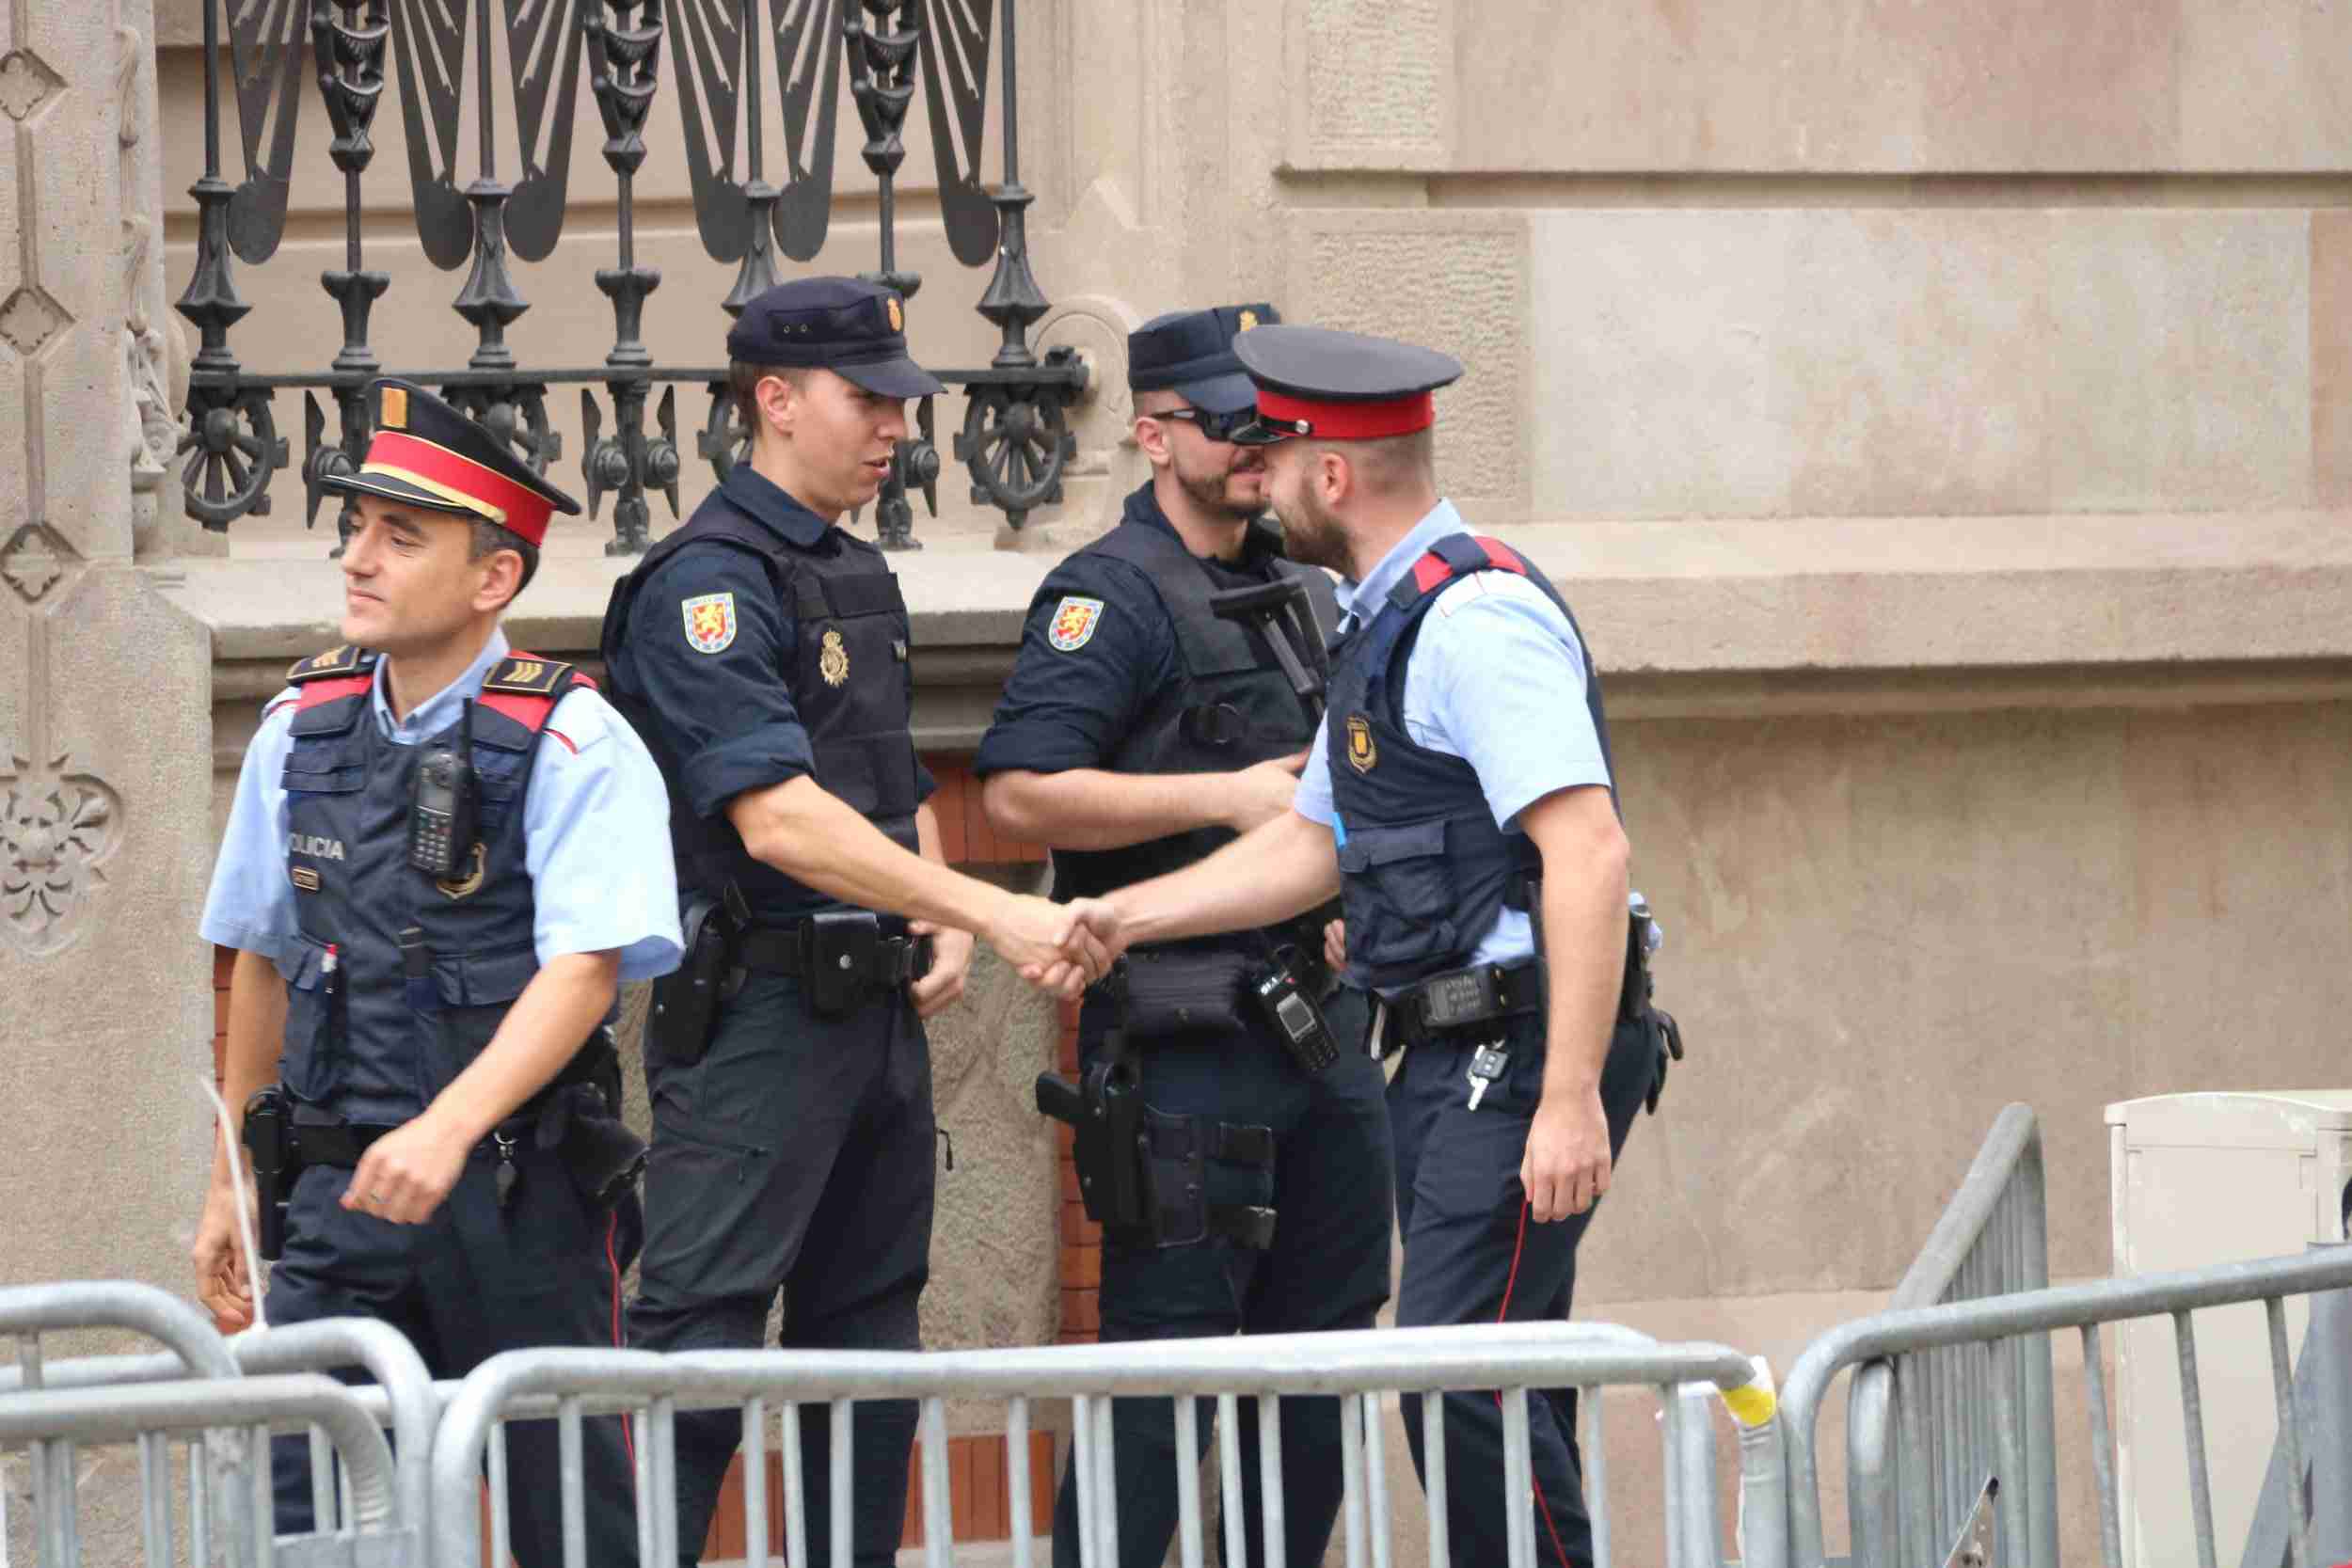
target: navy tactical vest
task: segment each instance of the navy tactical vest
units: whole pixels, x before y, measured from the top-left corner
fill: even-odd
[[[752,857],[723,810],[701,819],[683,804],[682,769],[657,713],[614,673],[613,657],[627,633],[630,608],[639,591],[675,551],[695,546],[746,550],[763,563],[780,608],[794,619],[797,636],[776,671],[812,743],[815,781],[910,852],[919,850],[914,816],[919,802],[919,765],[911,732],[910,619],[898,579],[877,548],[832,528],[818,546],[803,550],[732,509],[707,505],[688,524],[653,545],[636,569],[615,585],[603,626],[601,645],[610,678],[609,698],[646,742],[669,786],[673,847],[681,887],[721,899],[730,879],[738,885],[756,922],[774,922],[838,904],[837,900]]]
[[[470,862],[456,879],[441,881],[408,865],[406,856],[414,775],[426,752],[459,741],[460,722],[417,746],[385,737],[370,711],[376,654],[343,646],[296,665],[287,678],[300,692],[282,778],[287,796],[287,873],[294,888],[299,933],[284,970],[290,989],[279,1080],[304,1117],[390,1126],[419,1115],[480,1053],[539,967],[534,946],[534,895],[526,862],[523,803],[542,729],[564,693],[593,683],[565,663],[516,652],[493,670],[470,713],[471,758],[479,782],[480,831]]]
[[[1147,576],[1174,630],[1183,676],[1157,694],[1147,711],[1102,765],[1110,771],[1134,775],[1229,771],[1302,750],[1314,734],[1286,677],[1261,663],[1249,638],[1238,624],[1215,617],[1209,601],[1217,585],[1177,535],[1132,515],[1084,551],[1128,562]],[[1237,836],[1229,828],[1202,828],[1110,850],[1053,850],[1056,897],[1092,896],[1193,863]],[[1329,578],[1321,571],[1273,557],[1267,578],[1292,577],[1305,583],[1318,626],[1328,640],[1337,625],[1336,600]],[[1269,537],[1251,546],[1271,555],[1275,544]]]
[[[1466,760],[1415,744],[1402,719],[1406,664],[1421,624],[1443,590],[1468,573],[1501,569],[1527,578],[1563,611],[1581,646],[1583,638],[1564,598],[1540,571],[1498,541],[1461,532],[1439,539],[1397,583],[1372,619],[1354,627],[1336,651],[1328,709],[1328,767],[1341,829],[1339,851],[1351,984],[1390,989],[1463,965],[1504,906],[1525,908],[1526,881],[1541,872],[1540,855],[1525,835],[1498,829],[1474,769]],[[1613,781],[1600,685],[1588,655],[1584,702]]]

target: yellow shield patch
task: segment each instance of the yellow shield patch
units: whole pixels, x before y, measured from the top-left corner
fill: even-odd
[[[691,596],[680,601],[686,640],[694,651],[714,656],[731,645],[738,629],[733,595],[730,592]]]
[[[1069,594],[1060,601],[1049,631],[1049,643],[1056,651],[1072,652],[1083,647],[1090,639],[1099,625],[1104,607],[1102,599]]]
[[[1377,763],[1377,752],[1368,721],[1360,715],[1352,715],[1346,720],[1347,753],[1350,764],[1359,772],[1369,772]]]

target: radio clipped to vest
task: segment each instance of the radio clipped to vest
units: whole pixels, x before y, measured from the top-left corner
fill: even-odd
[[[440,880],[455,880],[465,874],[479,832],[480,788],[472,760],[472,700],[464,703],[458,743],[433,747],[421,761],[416,774],[408,831],[407,860],[412,867]]]

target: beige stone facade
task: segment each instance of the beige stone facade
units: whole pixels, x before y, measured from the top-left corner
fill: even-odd
[[[2099,0],[2055,8],[1694,1],[1023,0],[1021,125],[1034,271],[1056,305],[1037,335],[1083,348],[1093,371],[1068,499],[1010,535],[951,469],[903,570],[915,612],[920,739],[945,755],[977,741],[1037,578],[1139,475],[1124,429],[1123,332],[1161,309],[1235,298],[1442,346],[1471,368],[1439,401],[1442,481],[1468,515],[1537,558],[1574,599],[1608,683],[1637,875],[1669,929],[1661,987],[1692,1042],[1658,1119],[1642,1122],[1581,1268],[1579,1313],[1790,1357],[1820,1326],[1875,1304],[1900,1274],[2000,1104],[2032,1101],[2051,1148],[2053,1270],[2075,1277],[2108,1269],[2103,1104],[2169,1089],[2340,1085],[2352,977],[2344,957],[2352,851],[2352,8]],[[107,4],[0,4],[0,764],[102,783],[71,928],[0,927],[0,1026],[25,1083],[79,1085],[142,1158],[106,1160],[93,1208],[82,1132],[37,1130],[0,1197],[14,1278],[105,1272],[181,1284],[201,1136],[193,1090],[206,968],[192,933],[210,841],[255,711],[285,661],[331,640],[335,578],[292,474],[225,545],[138,517],[118,413],[131,409],[126,298],[155,319],[189,275],[201,119],[196,0],[153,0],[156,53],[121,42]],[[1059,1212],[1049,1142],[1019,1102],[1051,1046],[1048,1014],[992,991],[943,1053],[985,1132],[946,1188],[928,1322],[940,1343],[1053,1338],[1056,1292],[1033,1269]],[[283,249],[237,279],[253,310],[230,341],[250,369],[323,370],[341,332],[316,275],[342,259],[342,192],[309,94]],[[581,94],[564,241],[516,280],[533,307],[510,334],[526,364],[596,364],[610,342],[614,210],[593,103]],[[645,336],[664,364],[717,364],[732,271],[700,251],[667,65],[638,191],[640,258],[663,269]],[[393,369],[455,366],[472,342],[411,231],[400,118],[388,103],[365,194],[368,262],[393,275],[373,336]],[[927,360],[985,364],[995,334],[967,309],[987,280],[946,254],[918,98],[901,204],[901,258],[926,275],[911,330]],[[614,563],[588,523],[566,524],[516,619],[517,641],[558,655],[590,650]],[[845,101],[827,270],[873,265],[877,211]],[[560,482],[579,489],[578,395],[562,389]],[[164,237],[135,287],[120,279],[160,191]],[[1620,1485],[1656,1448],[1625,1401]],[[210,632],[212,825],[204,821],[204,627]],[[153,74],[152,126],[116,114]],[[32,594],[32,539],[65,569]],[[300,460],[300,400],[276,409]]]

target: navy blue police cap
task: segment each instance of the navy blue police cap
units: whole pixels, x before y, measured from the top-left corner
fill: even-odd
[[[812,277],[780,284],[751,300],[727,334],[726,345],[731,360],[749,365],[828,369],[867,391],[902,400],[944,392],[944,385],[914,361],[907,351],[904,302],[896,291],[858,279],[839,277]]]
[[[1340,440],[1383,438],[1427,429],[1434,423],[1434,390],[1459,379],[1465,368],[1450,356],[1420,346],[1369,335],[1321,327],[1277,325],[1236,340],[1235,351],[1256,388],[1257,419],[1232,436],[1235,443],[1259,446],[1303,436]]]
[[[1252,407],[1256,392],[1233,349],[1237,340],[1262,326],[1280,322],[1275,307],[1263,302],[1163,314],[1145,324],[1128,338],[1129,384],[1132,391],[1174,390],[1195,407],[1216,414],[1236,414]]]
[[[362,464],[355,473],[323,478],[321,487],[331,492],[379,497],[418,509],[485,519],[505,528],[534,546],[542,545],[552,512],[579,515],[580,504],[536,474],[488,429],[421,386],[394,378],[382,378],[371,384],[374,433]]]

